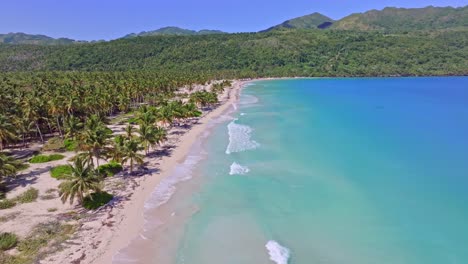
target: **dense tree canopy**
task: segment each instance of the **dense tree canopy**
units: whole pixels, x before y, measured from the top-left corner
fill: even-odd
[[[468,29],[393,33],[329,30],[283,30],[271,32],[193,36],[162,36],[121,39],[109,42],[63,46],[0,45],[0,71],[126,71],[130,70],[139,71],[174,72],[188,74],[202,74],[219,77],[296,76],[372,76],[413,75],[457,75],[468,74]]]

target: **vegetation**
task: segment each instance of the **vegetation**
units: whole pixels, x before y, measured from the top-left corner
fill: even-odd
[[[421,30],[431,30],[450,29],[467,27],[468,15],[468,6],[458,8],[448,7],[434,7],[430,6],[425,8],[413,8],[409,9],[388,7],[382,10],[373,10],[360,14],[353,14],[338,21],[331,27],[335,29],[348,30],[378,30],[390,32],[399,32]]]
[[[184,29],[177,27],[164,27],[159,29],[151,31],[144,31],[140,33],[136,34],[134,33],[126,35],[124,38],[141,37],[149,36],[166,35],[200,35],[221,34],[225,34],[224,32],[216,30],[201,30],[199,31]]]
[[[110,163],[99,166],[97,169],[98,174],[104,178],[113,176],[118,173],[122,171],[123,169],[122,165],[116,162],[110,162]]]
[[[3,232],[4,233],[0,233],[0,250],[7,250],[12,248],[17,244],[17,240],[18,240],[16,235],[11,233]]]
[[[78,142],[71,139],[65,139],[64,142],[64,148],[68,151],[76,151],[78,148]]]
[[[52,177],[59,180],[69,179],[70,174],[71,176],[72,170],[72,169],[70,165],[60,165],[55,167],[50,170],[51,177]]]
[[[276,26],[270,28],[266,30],[266,32],[274,30],[289,29],[315,29],[319,28],[322,29],[331,26],[334,20],[330,18],[319,13],[314,13],[312,14],[288,20]]]
[[[59,194],[61,198],[62,202],[69,201],[71,205],[76,198],[81,205],[85,197],[92,192],[101,192],[102,186],[100,180],[95,170],[83,158],[79,157],[75,159],[74,164],[71,168],[70,178],[66,181],[60,184],[59,189]]]
[[[45,151],[61,151],[65,149],[64,139],[60,137],[55,137],[47,140],[46,144],[43,146],[42,150]]]
[[[110,194],[106,192],[95,192],[84,198],[83,205],[83,207],[89,210],[95,210],[102,206],[106,205],[108,203],[113,199],[113,195]]]
[[[0,210],[4,209],[8,209],[14,207],[18,203],[30,203],[36,201],[39,195],[39,191],[34,188],[30,188],[24,192],[16,197],[12,199],[6,199],[0,200]]]
[[[35,163],[46,163],[48,162],[60,160],[64,158],[65,156],[58,154],[54,154],[50,155],[38,155],[33,157],[29,162],[34,164]]]
[[[39,191],[36,189],[31,187],[23,193],[16,197],[17,198],[13,199],[19,203],[30,203],[36,201],[39,195]]]
[[[4,177],[8,177],[15,176],[19,169],[23,168],[22,167],[21,163],[16,160],[13,158],[5,154],[0,152],[0,184]],[[1,190],[0,193],[2,193]]]
[[[16,204],[17,203],[13,200],[7,199],[2,199],[4,200],[0,200],[0,210],[7,209],[14,207]]]
[[[55,221],[51,222],[40,224],[34,228],[33,232],[26,238],[17,242],[16,248],[19,254],[11,255],[0,252],[0,263],[15,264],[24,264],[37,263],[46,256],[60,249],[60,244],[67,240],[75,231],[75,226],[65,224],[61,224],[58,222]]]
[[[253,33],[189,36],[159,36],[124,39],[100,43],[63,46],[22,46],[0,45],[0,71],[90,71],[106,72],[122,71],[157,72],[165,78],[174,79],[183,74],[186,80],[191,80],[193,75],[208,76],[212,79],[225,79],[254,77],[303,76],[385,76],[456,75],[467,74],[467,50],[468,28],[461,29],[401,32],[338,30],[283,30],[260,33]],[[104,83],[110,83],[108,78]],[[115,96],[111,102],[119,97]]]
[[[30,44],[53,45],[59,45],[75,43],[75,41],[70,39],[64,38],[55,39],[47,36],[41,35],[34,35],[22,33],[10,33],[6,34],[0,34],[0,43],[15,44]]]

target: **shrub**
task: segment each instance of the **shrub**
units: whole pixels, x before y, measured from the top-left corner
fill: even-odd
[[[61,165],[56,167],[55,167],[50,170],[51,177],[52,177],[59,180],[69,179],[71,172],[72,174],[72,169],[70,165]]]
[[[118,173],[122,171],[123,169],[122,165],[116,162],[110,162],[110,163],[103,165],[99,166],[97,170],[100,176],[101,175],[103,177],[109,177],[113,176]]]
[[[7,250],[13,248],[17,243],[17,237],[15,234],[4,232],[5,233],[0,233],[0,249],[3,250]]]
[[[62,158],[66,157],[60,154],[53,154],[51,155],[38,155],[34,157],[30,160],[30,163],[44,163],[59,160],[64,159]]]
[[[15,198],[16,201],[20,203],[30,203],[36,201],[38,197],[39,192],[37,189],[33,188],[30,188],[23,193]]]
[[[59,209],[55,208],[49,208],[48,207],[47,212],[55,212]]]
[[[31,166],[27,163],[22,163],[18,165],[17,170],[19,171],[23,171],[29,168]]]
[[[64,142],[64,146],[67,151],[73,151],[77,150],[78,146],[78,143],[76,141],[69,139],[65,139]]]
[[[110,194],[106,192],[95,192],[97,193],[93,193],[83,199],[83,207],[89,210],[94,210],[109,203],[113,198],[113,195]]]
[[[3,199],[5,200],[0,201],[0,210],[4,209],[8,209],[14,207],[16,204],[16,202],[12,200],[8,199]]]
[[[60,151],[65,149],[64,141],[63,139],[58,137],[54,137],[54,138],[49,139],[43,147],[42,150],[45,151]]]

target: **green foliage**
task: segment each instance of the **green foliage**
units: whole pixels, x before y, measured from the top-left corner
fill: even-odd
[[[100,192],[102,188],[101,178],[97,174],[93,167],[90,163],[85,161],[82,157],[79,157],[74,160],[74,164],[71,167],[71,173],[69,179],[59,185],[59,191],[60,197],[63,203],[69,201],[72,205],[76,197],[79,203],[82,203],[85,196],[86,196],[93,192]]]
[[[60,165],[55,167],[50,170],[51,177],[52,177],[58,180],[62,180],[69,179],[72,172],[72,169],[70,165]]]
[[[8,155],[5,154],[0,152],[0,184],[4,177],[10,177],[15,176],[18,171],[18,170],[22,168],[22,164],[20,161],[16,160]],[[0,188],[0,194],[4,193],[3,192],[2,188]]]
[[[284,29],[316,29],[320,26],[327,22],[333,22],[333,19],[330,18],[319,13],[314,13],[312,14],[288,20],[279,25],[270,28],[265,31],[268,31]]]
[[[136,34],[134,33],[126,35],[124,38],[141,37],[149,36],[166,35],[200,35],[219,34],[223,34],[224,32],[216,30],[203,30],[197,31],[179,28],[180,27],[165,27],[156,30],[150,31],[146,31]]]
[[[116,162],[110,162],[110,163],[102,165],[97,168],[97,170],[100,176],[105,177],[109,177],[113,176],[118,173],[122,171],[123,169],[122,165]]]
[[[335,29],[348,30],[380,30],[390,32],[397,32],[421,30],[434,30],[447,29],[462,28],[467,26],[468,16],[468,6],[458,8],[448,7],[434,7],[430,6],[423,8],[413,8],[409,9],[388,7],[382,10],[373,10],[360,14],[353,14],[338,21],[331,27]]]
[[[83,207],[89,210],[95,210],[102,206],[106,205],[108,203],[113,199],[113,195],[110,194],[106,192],[95,192],[84,198],[83,203]]]
[[[36,189],[31,187],[23,193],[16,197],[17,198],[13,199],[19,203],[30,203],[36,201],[39,195],[39,191]]]
[[[374,76],[429,75],[468,74],[467,58],[468,50],[466,43],[468,36],[468,29],[464,28],[450,30],[411,32],[392,32],[341,30],[293,30],[253,33],[189,36],[160,36],[123,39],[102,43],[47,47],[33,46],[16,46],[0,45],[0,71],[124,71],[155,72],[176,79],[182,74],[197,75],[210,75],[211,79],[222,78],[310,76]],[[123,110],[129,109],[125,99],[116,96],[107,100],[121,100]],[[114,84],[114,77],[108,76]],[[12,57],[18,58],[13,62]]]
[[[2,199],[4,200],[0,200],[0,210],[7,209],[14,207],[16,204],[17,203],[13,200],[9,199]]]
[[[32,158],[31,157],[30,163],[46,163],[48,162],[60,160],[66,157],[60,154],[53,154],[51,155],[38,155]]]
[[[70,44],[75,42],[74,40],[63,38],[56,39],[42,35],[33,35],[22,33],[9,33],[7,34],[0,34],[0,43],[13,44],[30,44],[53,45],[57,45]]]
[[[191,94],[190,97],[190,102],[192,102],[203,107],[210,105],[212,105],[218,103],[217,93],[213,92],[202,91],[198,91],[196,92]]]
[[[12,248],[16,245],[18,240],[16,235],[11,233],[3,232],[4,233],[0,233],[0,250],[7,250]]]
[[[19,164],[17,167],[18,172],[19,171],[23,171],[28,169],[30,166],[30,164],[26,163],[21,163],[23,164]]]
[[[78,142],[74,140],[70,139],[65,139],[64,142],[64,146],[67,151],[73,151],[77,150],[78,146]]]

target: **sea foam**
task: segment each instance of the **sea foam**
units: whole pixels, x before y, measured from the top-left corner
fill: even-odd
[[[230,175],[243,175],[247,174],[250,170],[248,167],[244,166],[241,165],[235,162],[234,161],[230,167]]]
[[[226,154],[230,154],[236,152],[240,152],[257,148],[260,144],[255,141],[251,140],[252,128],[248,126],[235,123],[235,120],[228,124],[229,143],[226,150]]]
[[[189,180],[193,177],[191,172],[193,168],[202,158],[201,156],[197,155],[189,155],[183,163],[177,166],[174,171],[169,177],[165,177],[156,188],[153,192],[148,200],[144,206],[147,209],[153,209],[158,207],[168,202],[176,190],[176,185],[181,182]]]
[[[287,264],[290,257],[290,250],[287,248],[281,245],[277,242],[273,240],[270,240],[265,246],[268,251],[269,257],[270,255],[270,260],[278,264]]]

